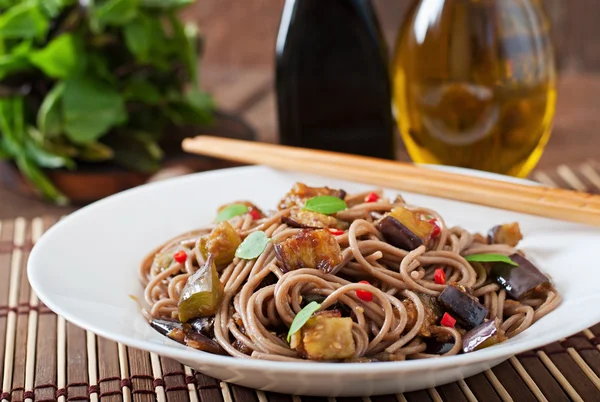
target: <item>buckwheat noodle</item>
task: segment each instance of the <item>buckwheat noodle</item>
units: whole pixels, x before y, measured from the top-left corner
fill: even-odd
[[[310,267],[284,272],[275,254],[273,242],[295,235],[300,229],[289,227],[280,220],[291,211],[287,209],[274,212],[257,221],[248,214],[229,220],[242,238],[255,231],[262,230],[273,240],[256,260],[235,259],[219,273],[224,287],[224,297],[215,315],[214,338],[227,353],[234,357],[290,361],[303,361],[284,339],[276,334],[276,328],[288,328],[301,308],[301,299],[310,296],[324,297],[321,310],[337,304],[352,312],[352,333],[355,343],[355,355],[350,361],[368,361],[368,357],[384,353],[396,360],[436,357],[441,355],[425,353],[426,341],[418,333],[427,315],[420,293],[437,297],[448,284],[436,284],[433,279],[435,269],[443,267],[448,283],[454,282],[472,290],[472,294],[489,310],[487,319],[496,320],[508,339],[519,334],[559,305],[561,297],[552,286],[544,294],[518,301],[507,299],[506,291],[487,277],[486,271],[466,261],[464,256],[483,253],[511,255],[518,251],[504,244],[489,244],[483,236],[472,234],[459,226],[447,227],[443,219],[435,210],[405,205],[402,199],[393,202],[383,197],[376,202],[362,202],[366,193],[345,197],[350,208],[336,214],[337,218],[350,223],[349,230],[335,238],[342,249],[343,262],[328,274]],[[145,299],[149,307],[144,313],[150,318],[177,318],[179,297],[186,281],[204,262],[198,246],[201,237],[211,232],[213,225],[178,236],[151,253],[141,265],[140,275],[145,288]],[[434,244],[406,251],[386,243],[375,225],[375,220],[398,204],[434,217],[442,230]],[[455,328],[431,325],[432,335],[449,339],[455,345],[442,356],[460,353],[463,333]],[[190,250],[184,265],[173,261],[165,269],[154,262],[155,254],[172,253],[183,247]],[[365,303],[355,295],[358,289],[372,292],[373,303]],[[413,303],[412,326],[409,326],[408,299]],[[365,278],[370,284],[356,283]]]

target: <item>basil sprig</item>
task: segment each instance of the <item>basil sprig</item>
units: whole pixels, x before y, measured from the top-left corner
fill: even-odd
[[[248,212],[249,208],[243,204],[233,204],[228,206],[218,213],[216,218],[216,222],[219,223],[223,221],[228,220],[236,216],[238,216]]]
[[[305,204],[304,209],[309,211],[321,213],[326,215],[330,215],[346,209],[347,209],[347,205],[344,200],[337,197],[326,195],[321,195],[308,199]]]
[[[508,264],[514,266],[518,266],[518,264],[511,260],[508,256],[497,254],[490,253],[488,254],[476,254],[470,255],[465,257],[466,260],[472,262],[500,262]]]
[[[235,255],[236,257],[244,259],[253,259],[258,257],[262,254],[270,240],[263,231],[256,231],[247,236],[237,249]]]
[[[310,318],[321,306],[321,304],[315,301],[313,301],[305,306],[295,317],[291,324],[287,337],[287,341],[290,342],[291,336],[302,328]]]

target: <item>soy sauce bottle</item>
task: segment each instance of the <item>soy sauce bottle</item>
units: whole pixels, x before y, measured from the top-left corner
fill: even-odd
[[[286,0],[282,15],[276,45],[276,84],[280,142],[285,145],[305,147],[391,159],[395,158],[396,145],[391,108],[391,88],[387,60],[387,51],[370,0]]]

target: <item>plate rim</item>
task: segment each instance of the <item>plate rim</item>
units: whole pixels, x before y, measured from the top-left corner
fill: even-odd
[[[265,169],[275,172],[288,172],[261,165],[251,165],[197,173],[142,185],[116,194],[86,206],[72,213],[49,228],[36,243],[31,251],[27,264],[27,273],[30,284],[40,300],[55,313],[70,322],[99,336],[133,347],[173,358],[180,361],[202,361],[205,365],[226,366],[235,366],[241,369],[262,369],[287,373],[315,374],[316,371],[326,371],[336,367],[336,375],[364,373],[364,364],[343,364],[328,362],[286,362],[256,359],[242,359],[230,356],[224,356],[207,353],[183,346],[167,338],[164,344],[155,343],[150,341],[107,331],[102,327],[72,314],[49,296],[35,274],[35,266],[43,266],[39,259],[45,243],[56,230],[62,230],[81,215],[90,213],[100,204],[111,203],[133,192],[148,191],[153,188],[196,179],[200,176],[211,176],[228,175],[238,170],[255,170],[260,171]],[[517,354],[543,346],[579,332],[592,326],[600,321],[600,309],[596,315],[590,314],[569,329],[565,327],[542,336],[512,344],[506,343],[501,347],[488,348],[472,353],[449,356],[441,358],[409,360],[397,362],[381,362],[376,365],[377,374],[398,373],[410,371],[439,370],[455,366],[467,366],[489,362],[500,359],[507,359]],[[462,168],[450,168],[436,166],[435,169],[459,171],[470,176],[470,170]],[[476,171],[480,175],[498,179],[506,179],[505,176]],[[526,180],[508,177],[509,181],[517,180],[521,182],[537,183]],[[600,292],[596,298],[600,301]],[[311,175],[325,177],[327,175]]]

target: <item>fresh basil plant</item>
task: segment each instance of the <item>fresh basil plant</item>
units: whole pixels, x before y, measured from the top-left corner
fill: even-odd
[[[183,25],[177,13],[195,0],[0,0],[0,158],[12,160],[23,174],[45,197],[58,203],[68,202],[47,177],[44,170],[57,168],[74,169],[81,163],[114,163],[135,171],[152,172],[158,168],[162,157],[160,142],[162,135],[170,127],[193,124],[205,124],[210,121],[213,104],[211,97],[198,89],[198,59],[201,48],[196,27]]]

